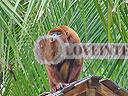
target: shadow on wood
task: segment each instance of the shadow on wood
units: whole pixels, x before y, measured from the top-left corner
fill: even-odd
[[[115,84],[114,83],[114,82],[108,79],[102,80],[101,79],[101,78],[97,76],[94,76],[90,78],[86,78],[82,80],[78,80],[72,83],[68,86],[67,86],[61,90],[54,93],[50,93],[46,95],[45,95],[44,94],[39,96],[43,96],[128,96],[128,93],[124,90],[120,88]]]

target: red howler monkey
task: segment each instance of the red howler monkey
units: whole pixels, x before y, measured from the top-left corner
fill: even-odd
[[[55,64],[45,64],[48,74],[50,86],[51,87],[50,89],[56,88],[58,90],[60,87],[60,83],[62,86],[66,86],[64,85],[72,82],[76,80],[77,80],[78,77],[80,73],[82,67],[83,61],[82,57],[81,59],[65,59],[60,62],[61,63]],[[80,39],[76,32],[72,29],[67,26],[63,25],[61,26],[60,26],[56,28],[54,28],[48,32],[48,35],[53,38],[51,38],[46,40],[47,39],[40,39],[38,43],[39,43],[38,46],[38,53],[36,50],[36,54],[40,56],[39,58],[42,59],[42,57],[45,57],[45,59],[50,60],[56,55],[58,48],[58,43],[55,39],[54,37],[58,37],[57,36],[65,43],[69,43],[73,44],[75,43],[79,44],[80,43]]]

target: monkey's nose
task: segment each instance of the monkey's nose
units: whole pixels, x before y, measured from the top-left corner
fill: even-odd
[[[56,39],[52,36],[50,36],[49,39],[50,42],[54,42],[55,40]]]
[[[50,41],[53,42],[56,40],[54,38],[50,38]]]

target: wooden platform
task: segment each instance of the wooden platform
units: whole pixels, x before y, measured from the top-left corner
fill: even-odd
[[[51,93],[47,95],[40,95],[43,96],[128,96],[128,92],[124,91],[126,90],[121,89],[115,84],[114,83],[114,82],[108,79],[102,80],[100,80],[100,77],[96,76],[94,76],[90,78],[84,78],[86,79],[76,81],[72,83],[68,86],[59,91],[55,92],[56,93]]]

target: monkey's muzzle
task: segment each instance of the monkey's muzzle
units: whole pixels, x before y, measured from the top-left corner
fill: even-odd
[[[54,34],[53,35],[49,35],[49,40],[52,42],[56,41],[59,37],[58,35]]]

